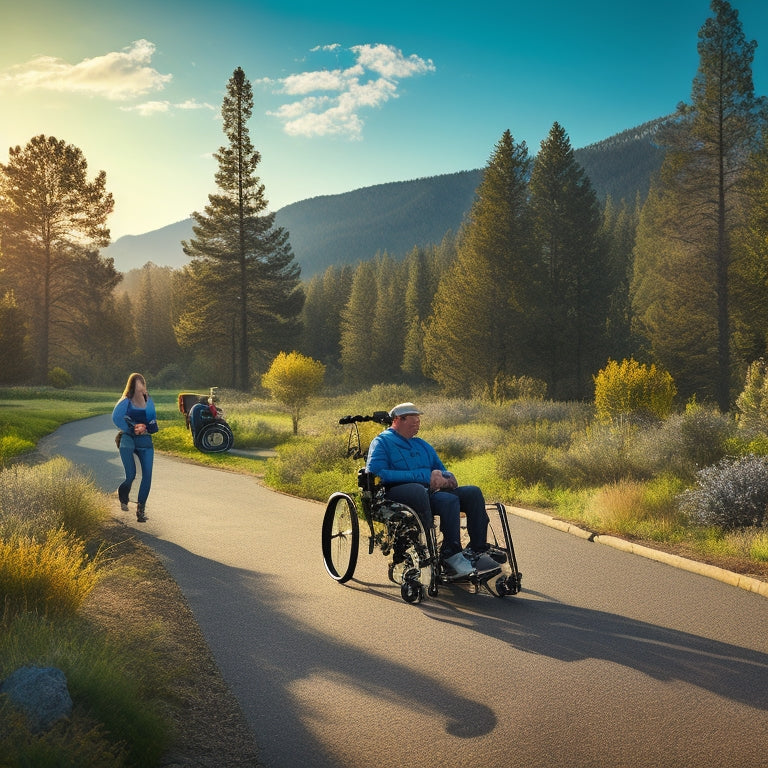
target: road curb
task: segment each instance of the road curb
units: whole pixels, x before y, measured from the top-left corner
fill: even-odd
[[[597,534],[565,521],[559,520],[543,513],[512,506],[506,506],[507,511],[515,515],[550,527],[592,542],[605,545],[713,579],[760,595],[768,599],[768,583],[755,578],[732,572],[722,568],[699,562],[634,543],[614,536]]]

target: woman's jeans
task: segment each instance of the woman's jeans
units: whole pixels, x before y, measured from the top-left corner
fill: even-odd
[[[485,549],[489,519],[485,507],[485,501],[481,489],[476,486],[463,486],[450,490],[442,490],[432,493],[420,483],[405,483],[388,488],[386,494],[387,498],[404,504],[412,508],[418,514],[427,531],[433,524],[433,515],[440,517],[440,530],[443,536],[441,556],[448,557],[462,550],[460,524],[460,512],[464,510],[467,520],[467,531],[469,535],[471,548],[477,550]]]
[[[151,435],[132,436],[124,433],[121,438],[119,453],[125,470],[126,480],[118,487],[118,495],[121,501],[127,502],[131,488],[136,476],[136,462],[134,456],[138,457],[139,464],[141,468],[141,481],[137,499],[139,504],[145,504],[149,494],[151,486],[154,450]]]

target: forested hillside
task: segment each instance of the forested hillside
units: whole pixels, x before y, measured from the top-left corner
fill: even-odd
[[[335,264],[352,264],[385,252],[400,259],[414,247],[440,243],[447,232],[457,232],[471,205],[482,176],[482,169],[372,186],[341,194],[315,197],[286,206],[277,211],[275,223],[289,231],[293,250],[305,280]],[[633,204],[637,195],[645,199],[652,173],[660,167],[663,153],[652,141],[658,121],[654,121],[575,151],[576,160],[584,168],[600,200],[609,195],[617,202],[624,199]],[[181,249],[181,241],[192,236],[192,220],[188,219],[145,234],[120,238],[104,252],[114,258],[117,269],[124,272],[141,267],[149,261],[162,266],[180,267],[189,261]]]

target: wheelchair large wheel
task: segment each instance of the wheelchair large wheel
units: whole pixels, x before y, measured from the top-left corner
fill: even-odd
[[[323,519],[321,538],[324,563],[328,574],[335,580],[341,583],[348,581],[353,575],[357,562],[359,543],[359,523],[356,506],[353,500],[345,494],[336,494],[329,499]]]
[[[225,452],[231,449],[234,443],[234,438],[231,429],[228,424],[221,422],[211,422],[211,423],[203,425],[195,436],[195,446],[202,452],[208,453]]]

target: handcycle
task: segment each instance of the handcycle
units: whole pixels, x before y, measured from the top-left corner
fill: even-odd
[[[440,560],[440,535],[433,525],[426,529],[418,514],[407,505],[386,499],[384,486],[363,466],[357,470],[358,492],[353,495],[339,490],[329,497],[324,514],[321,533],[323,561],[328,574],[340,584],[352,579],[357,564],[360,545],[360,519],[364,520],[368,528],[368,555],[378,548],[385,557],[392,557],[387,566],[389,580],[400,586],[402,599],[409,603],[420,603],[426,595],[437,597],[440,585],[463,582],[476,592],[482,589],[499,598],[517,594],[521,588],[522,575],[519,571],[505,507],[501,502],[488,503],[490,554],[499,564],[499,570],[482,577],[475,574],[457,580],[448,575]],[[370,415],[344,416],[338,424],[350,425],[346,456],[365,460],[367,454],[362,450],[359,423],[371,421],[386,426],[392,423],[387,411],[377,411]],[[466,529],[462,525],[462,537],[467,538]]]
[[[190,393],[179,393],[178,398],[179,411],[185,415],[186,425],[192,435],[194,446],[202,452],[207,453],[227,452],[234,446],[234,436],[231,428],[225,419],[222,411],[217,405],[218,400],[217,387],[211,387],[207,396]]]

